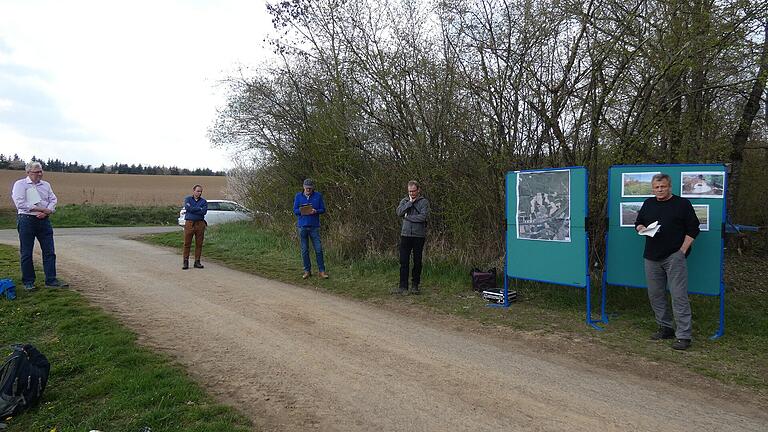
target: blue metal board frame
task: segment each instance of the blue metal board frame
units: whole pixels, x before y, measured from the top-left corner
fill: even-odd
[[[589,271],[589,238],[584,223],[588,214],[588,172],[586,168],[581,166],[571,167],[536,169],[508,172],[505,178],[505,219],[507,226],[505,233],[504,285],[503,292],[504,303],[500,304],[491,304],[490,307],[509,307],[509,279],[527,280],[581,288],[586,288],[586,323],[597,330],[604,330],[596,323],[608,323],[607,316],[605,309],[605,290],[603,290],[601,300],[601,320],[592,320],[591,301],[591,283]],[[561,281],[547,280],[510,275],[509,260],[510,242],[511,234],[509,228],[509,220],[516,220],[517,214],[517,208],[511,209],[509,196],[510,180],[511,175],[517,182],[517,176],[522,173],[533,172],[560,171],[569,170],[569,179],[575,170],[583,171],[583,190],[584,194],[583,213],[577,217],[577,227],[583,231],[584,251],[583,267],[584,273],[584,279],[579,283],[566,283]],[[574,229],[573,214],[570,214],[570,229]]]

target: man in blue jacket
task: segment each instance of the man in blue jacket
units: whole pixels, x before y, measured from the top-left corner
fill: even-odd
[[[193,187],[193,194],[186,197],[184,201],[185,217],[184,235],[183,258],[183,270],[189,269],[189,258],[192,238],[195,237],[195,256],[194,267],[201,269],[205,267],[201,264],[201,256],[205,230],[207,226],[205,219],[208,207],[207,202],[202,196],[203,188],[198,184]]]
[[[293,211],[298,218],[297,226],[299,233],[304,272],[302,278],[306,279],[311,276],[311,263],[309,255],[309,241],[311,240],[315,251],[319,277],[326,279],[328,278],[325,268],[322,248],[320,236],[320,220],[319,215],[325,213],[325,207],[322,194],[314,190],[314,182],[310,179],[305,179],[303,183],[303,191],[296,194],[294,201]]]

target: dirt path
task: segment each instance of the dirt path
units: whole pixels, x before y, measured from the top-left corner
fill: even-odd
[[[768,417],[763,407],[727,400],[698,387],[690,388],[602,367],[600,359],[589,365],[571,356],[541,353],[529,339],[485,336],[436,320],[395,312],[239,272],[208,262],[204,270],[181,271],[179,253],[120,238],[138,229],[58,229],[56,243],[61,271],[78,291],[118,317],[141,336],[141,342],[171,354],[220,399],[250,416],[260,429],[274,431],[638,431],[767,431]],[[16,244],[15,231],[0,231],[0,242]]]

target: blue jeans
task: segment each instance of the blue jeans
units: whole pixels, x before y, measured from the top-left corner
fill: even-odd
[[[35,273],[32,258],[34,243],[36,237],[42,250],[43,265],[46,284],[56,282],[56,260],[53,231],[49,218],[42,219],[29,215],[17,215],[17,230],[19,234],[20,246],[20,260],[23,284],[33,284],[35,281]]]
[[[313,248],[316,254],[316,259],[319,272],[325,272],[323,253],[320,236],[320,227],[316,226],[307,226],[303,227],[299,227],[299,233],[304,272],[311,272],[311,263],[309,255],[309,240],[311,239]]]

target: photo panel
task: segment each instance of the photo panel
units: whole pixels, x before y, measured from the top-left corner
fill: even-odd
[[[567,242],[571,242],[570,225],[570,170],[548,170],[544,171],[521,172],[517,177],[517,238],[529,240]]]
[[[700,205],[696,204],[692,206],[700,222],[699,227],[700,231],[709,231],[709,205]]]
[[[652,186],[651,184],[653,176],[661,173],[657,171],[658,172],[644,172],[622,173],[622,197],[654,197]]]
[[[642,206],[643,202],[620,202],[620,227],[630,227],[634,228],[636,219],[639,212]]]
[[[721,171],[691,171],[687,172],[681,172],[681,196],[688,198],[717,198],[721,199],[724,197],[725,181],[725,173]]]

